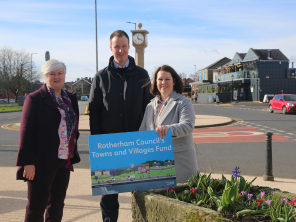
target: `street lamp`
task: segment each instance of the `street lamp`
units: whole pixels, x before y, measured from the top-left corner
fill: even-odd
[[[232,89],[231,102],[232,104],[233,96],[233,80],[234,76],[232,74],[231,78],[232,82]]]
[[[136,31],[136,23],[129,22],[125,22],[127,23],[134,24],[135,25],[135,29]]]
[[[194,65],[195,67],[195,71],[194,76],[196,73],[196,65]]]
[[[34,54],[38,54],[36,53],[31,53],[31,93],[32,91],[32,55]]]
[[[125,22],[127,23],[134,24],[135,25],[135,29],[136,31],[136,23],[129,22]],[[136,50],[135,52],[135,61],[136,59]]]
[[[97,7],[96,0],[95,1],[95,23],[96,37],[96,74],[98,71],[98,50],[97,35]]]

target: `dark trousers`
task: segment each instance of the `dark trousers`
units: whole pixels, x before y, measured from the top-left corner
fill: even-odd
[[[118,194],[111,194],[109,195],[102,195],[100,204],[102,213],[103,221],[106,222],[117,222],[119,211],[119,205],[118,198]]]
[[[44,222],[44,213],[46,209],[45,222],[59,222],[62,220],[64,204],[64,200],[66,196],[66,191],[68,187],[70,176],[70,169],[65,167],[67,160],[59,160],[58,165],[54,167],[52,171],[41,176],[31,181],[27,181],[28,189],[28,203],[26,209],[25,222]]]

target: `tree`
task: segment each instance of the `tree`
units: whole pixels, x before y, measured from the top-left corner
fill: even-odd
[[[187,77],[187,74],[183,73],[178,73],[179,77],[180,75],[181,80],[182,80]]]
[[[32,83],[37,80],[40,79],[40,75],[36,72],[35,67],[32,63],[32,71],[31,68],[31,64],[30,53],[23,50],[14,50],[9,47],[0,48],[0,87],[6,91],[7,95],[9,95],[9,91],[13,92],[17,101],[19,93],[27,91]]]

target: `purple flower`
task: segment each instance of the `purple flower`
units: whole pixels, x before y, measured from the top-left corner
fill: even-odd
[[[295,208],[296,206],[296,201],[294,204]]]
[[[233,177],[237,178],[241,176],[240,175],[241,171],[239,171],[239,167],[236,166],[235,171],[232,171],[232,173]]]
[[[268,205],[270,205],[271,202],[272,201],[268,199],[268,200],[264,202]]]
[[[283,202],[287,202],[288,200],[288,198],[281,198],[282,203]]]
[[[243,196],[246,192],[245,191],[241,191],[241,193]]]
[[[261,196],[261,200],[265,195],[265,192],[263,191],[260,193],[258,194]]]
[[[274,205],[275,207],[278,203],[278,200]]]
[[[167,192],[169,189],[169,187],[166,187]]]
[[[250,201],[253,195],[254,194],[248,194],[248,200]]]

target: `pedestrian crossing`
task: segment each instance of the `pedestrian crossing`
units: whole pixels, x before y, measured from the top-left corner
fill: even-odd
[[[268,108],[259,109],[245,108],[238,107],[232,106],[221,106],[221,107],[229,109],[234,109],[247,110],[258,111],[267,112],[268,110]],[[214,106],[218,106],[220,105],[216,105]]]

